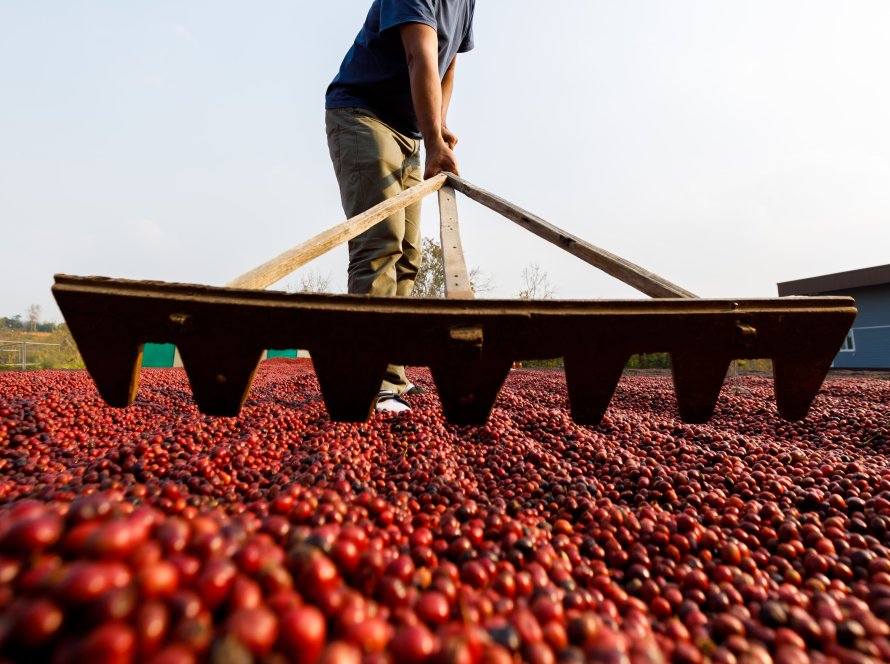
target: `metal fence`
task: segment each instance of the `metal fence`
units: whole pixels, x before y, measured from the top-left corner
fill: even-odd
[[[60,347],[62,344],[54,343],[50,343],[14,341],[4,341],[0,340],[0,356],[0,360],[4,360],[8,357],[18,355],[16,361],[10,362],[0,361],[0,367],[13,367],[25,370],[29,367],[38,366],[38,363],[27,361],[29,347],[38,346],[43,346]]]

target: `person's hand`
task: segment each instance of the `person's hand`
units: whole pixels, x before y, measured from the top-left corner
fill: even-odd
[[[452,149],[443,141],[443,142],[427,147],[425,164],[424,179],[428,179],[442,172],[450,172],[459,176],[456,157]]]
[[[442,131],[442,138],[451,150],[454,150],[458,142],[458,139],[454,133],[448,128],[443,126]]]

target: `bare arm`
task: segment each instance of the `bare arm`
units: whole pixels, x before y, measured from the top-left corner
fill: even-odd
[[[445,141],[453,151],[458,141],[457,137],[447,128],[447,115],[453,88],[457,55],[452,60],[448,68],[442,81],[442,134]]]
[[[428,178],[446,170],[458,174],[456,158],[452,149],[443,138],[443,103],[445,96],[443,92],[443,82],[439,80],[438,67],[438,40],[436,32],[432,27],[418,23],[406,23],[399,28],[405,50],[411,87],[412,100],[424,141],[426,156],[424,178]],[[450,89],[447,96],[450,100]]]

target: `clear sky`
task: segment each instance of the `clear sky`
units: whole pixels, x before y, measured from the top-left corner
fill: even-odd
[[[775,297],[777,282],[890,262],[890,7],[887,0],[639,0],[477,1],[474,51],[460,57],[449,124],[461,139],[458,151],[462,176],[586,239],[706,297]],[[0,0],[0,315],[24,314],[31,303],[41,304],[47,320],[61,320],[50,294],[53,273],[221,284],[343,219],[323,129],[323,93],[365,16],[370,1],[230,0]],[[523,267],[537,262],[565,298],[643,297],[636,292],[462,197],[458,200],[467,261],[492,276],[497,288],[486,296],[515,297]],[[329,277],[335,290],[345,290],[346,254],[341,248],[303,268]],[[438,236],[435,196],[425,207],[424,235]],[[274,286],[281,289],[299,280],[299,272]]]

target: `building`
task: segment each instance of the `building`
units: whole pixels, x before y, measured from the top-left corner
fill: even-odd
[[[165,368],[182,367],[182,362],[175,345],[167,343],[166,344],[144,343],[142,366],[149,368]],[[286,358],[309,357],[307,352],[294,349],[275,350],[271,349],[265,352],[261,359]]]
[[[168,368],[178,366],[182,366],[178,354],[176,347],[172,344],[165,344],[145,343],[143,349],[142,366],[150,368]]]
[[[869,369],[890,369],[890,265],[873,267],[776,284],[780,296],[802,295],[851,296],[856,300],[858,315],[833,364],[834,368]]]

